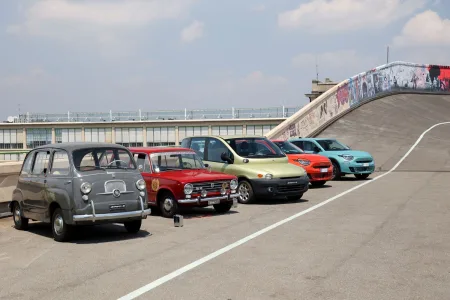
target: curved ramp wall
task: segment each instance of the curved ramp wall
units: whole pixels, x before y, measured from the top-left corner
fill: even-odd
[[[314,136],[342,116],[361,105],[376,99],[395,94],[407,93],[428,94],[450,94],[450,66],[427,65],[404,62],[393,62],[354,76],[338,84],[307,105],[266,134],[268,139],[286,139],[299,136],[304,137]]]

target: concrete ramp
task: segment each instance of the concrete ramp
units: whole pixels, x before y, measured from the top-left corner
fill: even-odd
[[[378,171],[386,171],[393,167],[410,148],[425,130],[437,123],[450,121],[450,95],[443,95],[400,94],[385,97],[365,104],[343,116],[317,135],[317,137],[335,137],[355,149],[368,151],[373,154]],[[450,171],[450,124],[436,127],[426,135],[420,143],[408,157],[395,171],[425,172],[445,172]]]

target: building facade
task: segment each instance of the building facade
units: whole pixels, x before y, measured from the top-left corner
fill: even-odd
[[[0,124],[0,160],[23,160],[27,152],[35,147],[51,143],[74,142],[99,142],[114,143],[130,147],[153,146],[177,146],[186,137],[197,135],[264,135],[302,107],[276,107],[261,109],[237,109],[214,111],[203,110],[201,114],[184,111],[180,116],[180,111],[167,111],[162,117],[156,113],[130,113],[124,118],[125,113],[91,114],[87,117],[78,113],[69,113],[63,117],[59,114],[28,114],[13,118],[12,122]]]

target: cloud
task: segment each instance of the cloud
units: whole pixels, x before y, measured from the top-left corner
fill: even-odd
[[[450,46],[450,19],[443,19],[435,12],[431,10],[424,11],[426,12],[418,14],[409,20],[404,26],[400,35],[393,38],[393,45],[400,47],[420,47],[427,46],[429,47]]]
[[[197,39],[201,38],[204,34],[204,23],[199,21],[195,20],[188,26],[182,29],[181,34],[180,32],[180,37],[182,41],[188,43],[192,42]]]
[[[168,19],[172,20],[182,18],[188,13],[189,9],[197,0],[144,0],[122,1],[91,0],[87,1],[53,0],[39,0],[23,9],[22,15],[25,20],[18,24],[10,24],[5,31],[10,34],[31,36],[46,37],[65,42],[71,45],[82,46],[97,46],[98,50],[110,55],[116,53],[127,52],[138,40],[134,35],[137,30],[145,28],[155,22]]]
[[[237,82],[246,85],[259,85],[264,84],[275,85],[284,84],[288,82],[289,81],[285,78],[281,76],[277,75],[272,76],[264,74],[262,71],[256,71],[252,72],[246,76],[238,80]]]
[[[429,0],[311,0],[310,2],[300,5],[295,9],[283,12],[278,15],[278,23],[279,27],[288,29],[301,28],[312,32],[325,33],[353,30],[358,30],[364,28],[381,28],[394,21],[410,15],[419,9],[423,8]]]
[[[31,68],[31,69],[24,73],[16,74],[12,74],[4,76],[0,76],[0,87],[7,89],[7,88],[12,89],[17,89],[29,87],[38,85],[42,83],[47,83],[55,79],[48,73],[43,69],[39,67]]]

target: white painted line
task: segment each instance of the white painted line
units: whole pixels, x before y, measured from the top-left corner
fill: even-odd
[[[444,122],[433,125],[425,131],[424,131],[413,145],[403,157],[387,172],[375,177],[371,181],[366,181],[350,189],[309,208],[280,221],[231,244],[212,253],[189,264],[146,285],[118,299],[121,300],[125,300],[134,299],[145,293],[150,291],[159,286],[181,275],[186,272],[191,270],[204,263],[241,245],[267,232],[321,207],[349,193],[375,181],[387,175],[395,170],[410,154],[423,138],[425,134],[434,128],[441,125],[450,124],[450,122]]]

